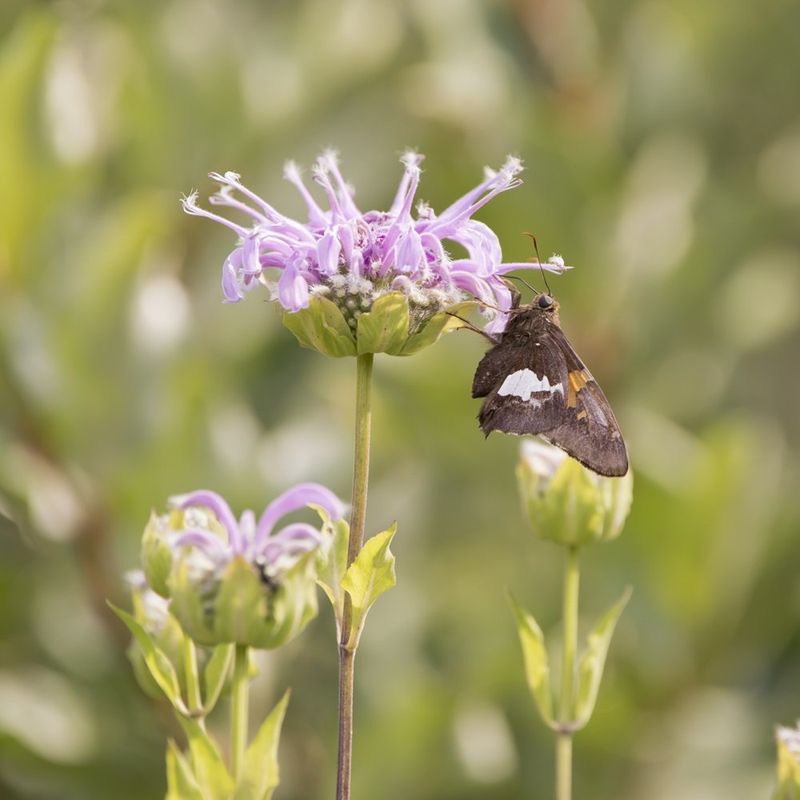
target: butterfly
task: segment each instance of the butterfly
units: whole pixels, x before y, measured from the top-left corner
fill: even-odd
[[[479,413],[480,426],[486,435],[495,430],[510,434],[536,434],[561,448],[591,470],[603,476],[621,476],[627,474],[628,462],[626,446],[616,419],[605,395],[561,330],[558,313],[559,303],[548,293],[537,293],[528,305],[519,305],[519,293],[515,291],[510,317],[504,332],[478,364],[472,386],[472,397],[485,399]]]

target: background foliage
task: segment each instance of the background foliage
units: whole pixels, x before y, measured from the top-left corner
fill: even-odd
[[[143,798],[163,792],[163,742],[170,718],[143,698],[124,659],[125,634],[102,600],[123,597],[122,573],[136,561],[139,537],[152,505],[161,509],[168,495],[203,485],[255,509],[296,479],[317,479],[348,495],[354,363],[299,350],[275,309],[254,296],[237,308],[221,304],[217,269],[233,243],[225,230],[180,214],[177,196],[194,187],[208,193],[207,171],[234,169],[279,207],[299,213],[301,206],[279,173],[288,156],[307,164],[322,147],[336,145],[364,207],[385,207],[401,172],[395,156],[409,144],[428,155],[420,194],[440,209],[510,151],[526,160],[525,185],[482,211],[512,259],[528,258],[527,229],[578,268],[550,282],[562,303],[563,325],[608,392],[628,439],[636,476],[634,510],[621,540],[588,553],[582,609],[599,612],[630,582],[636,591],[618,630],[595,719],[577,741],[577,797],[672,799],[766,797],[773,780],[772,726],[800,715],[797,412],[800,294],[800,119],[797,102],[798,3],[768,0],[760,5],[661,2],[351,0],[104,2],[6,0],[0,8],[0,720],[0,796],[11,798]],[[468,387],[484,343],[461,331],[412,359],[377,358],[374,465],[368,531],[382,530],[396,517],[399,584],[373,611],[360,653],[354,781],[360,798],[504,800],[551,795],[551,744],[527,695],[507,587],[549,627],[558,617],[559,552],[526,532],[512,480],[517,441],[479,435]],[[334,781],[336,652],[328,609],[297,643],[264,661],[256,708],[260,717],[290,684],[294,689],[282,744],[283,800],[329,798]]]

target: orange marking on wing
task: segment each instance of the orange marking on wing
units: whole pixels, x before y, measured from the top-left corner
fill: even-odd
[[[577,393],[588,384],[589,375],[583,370],[574,370],[569,372],[568,377],[568,385],[567,406],[571,408],[575,407],[577,403]]]

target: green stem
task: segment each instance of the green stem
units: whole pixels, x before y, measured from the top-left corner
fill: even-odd
[[[561,691],[559,709],[559,720],[563,729],[558,735],[556,753],[556,774],[557,800],[572,800],[572,734],[567,727],[573,722],[578,628],[579,586],[580,577],[577,546],[570,546],[567,551],[563,595],[563,650]]]
[[[371,394],[373,354],[358,355],[357,364],[355,429],[354,465],[350,530],[347,565],[352,564],[362,547],[364,538],[369,468],[371,421]],[[339,729],[337,787],[337,800],[350,800],[352,755],[355,645],[349,647],[352,619],[352,609],[349,595],[345,594],[339,648]]]
[[[243,769],[248,736],[249,666],[249,648],[245,645],[235,645],[234,665],[231,692],[231,758],[234,781],[238,783]]]
[[[203,705],[200,684],[196,648],[192,639],[185,635],[183,636],[183,654],[185,678],[186,682],[188,706],[191,712],[200,716]]]

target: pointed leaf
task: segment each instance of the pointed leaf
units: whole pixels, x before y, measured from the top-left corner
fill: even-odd
[[[215,706],[222,691],[229,673],[233,658],[234,646],[229,644],[216,646],[204,670],[204,686],[205,690],[203,714],[207,715]]]
[[[347,553],[350,529],[346,520],[331,521],[327,514],[321,508],[316,508],[323,520],[325,530],[329,531],[330,539],[327,547],[317,560],[317,582],[324,592],[333,606],[337,627],[337,639],[340,629],[343,610],[344,593],[342,587],[342,581],[347,569]]]
[[[169,740],[166,754],[167,772],[167,792],[165,800],[205,800],[189,763],[174,741]]]
[[[182,714],[189,714],[188,710],[181,697],[179,681],[174,667],[164,652],[156,646],[153,640],[141,624],[131,615],[115,606],[109,602],[108,604],[113,611],[126,625],[134,637],[142,652],[146,664],[154,680],[176,709]]]
[[[390,545],[398,527],[393,523],[391,527],[369,539],[362,548],[355,560],[347,570],[342,581],[342,587],[350,596],[352,603],[352,616],[350,637],[347,645],[351,650],[357,646],[367,613],[378,597],[396,584],[395,558],[390,549]]]
[[[216,744],[204,729],[196,720],[190,718],[178,717],[188,740],[193,772],[205,798],[209,800],[230,800],[234,785],[233,781],[226,767]]]
[[[580,658],[579,664],[578,691],[576,705],[576,725],[580,728],[588,722],[593,712],[603,674],[606,657],[615,628],[619,618],[630,598],[632,590],[629,586],[620,598],[605,614],[599,621],[588,636],[587,645]]]
[[[246,752],[243,774],[234,794],[234,800],[270,800],[274,790],[279,784],[278,748],[282,724],[291,693],[287,691],[265,720]]]
[[[535,618],[523,609],[512,595],[509,595],[513,610],[516,617],[517,627],[524,658],[526,679],[540,714],[544,722],[551,727],[555,726],[553,714],[553,702],[550,684],[550,673],[549,660],[543,633]]]

